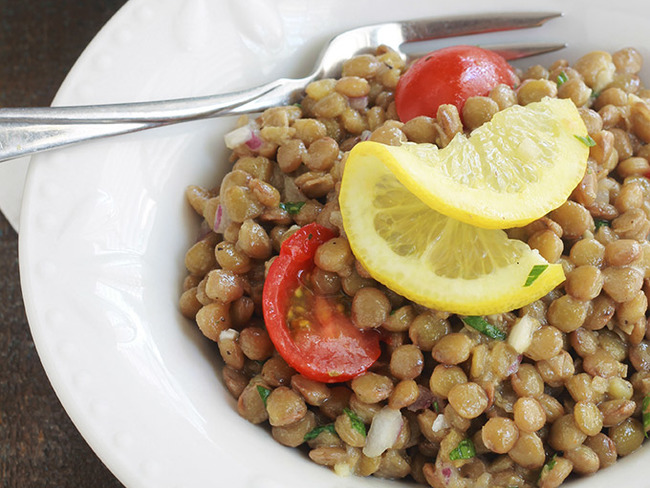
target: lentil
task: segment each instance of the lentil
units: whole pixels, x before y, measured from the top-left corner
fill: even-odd
[[[604,418],[602,412],[595,403],[584,401],[578,401],[574,408],[574,418],[576,426],[587,436],[593,436],[599,433],[603,429]]]
[[[514,421],[508,418],[502,417],[491,417],[485,424],[481,430],[481,438],[486,448],[493,452],[500,454],[504,454],[510,451],[516,443],[519,437],[519,431]]]
[[[542,440],[534,433],[520,433],[519,437],[514,445],[508,453],[509,457],[518,464],[527,469],[536,469],[542,467],[545,461],[545,454]]]
[[[556,488],[568,477],[574,467],[572,462],[564,457],[556,457],[550,469],[543,469],[538,482],[538,486],[541,488]]]
[[[308,410],[303,418],[295,422],[282,426],[273,426],[271,430],[273,438],[281,444],[290,447],[296,447],[304,443],[305,436],[317,426],[317,420],[315,414]]]
[[[424,365],[424,358],[421,350],[412,344],[406,344],[396,348],[391,355],[390,364],[390,370],[392,375],[397,378],[403,380],[412,380],[418,377],[422,372]]]
[[[351,312],[353,322],[360,328],[375,328],[380,326],[388,317],[391,309],[389,300],[381,290],[373,287],[365,287],[358,290],[354,295]]]
[[[457,333],[452,333],[441,338],[434,346],[432,350],[432,355],[435,360],[441,363],[450,365],[462,363],[468,359],[471,351],[471,340],[465,334]]]
[[[472,419],[478,417],[487,408],[488,402],[488,397],[484,390],[476,383],[468,382],[469,383],[459,384],[451,388],[448,394],[448,400],[450,404],[461,417],[468,419]]]
[[[574,449],[565,452],[564,457],[573,464],[573,470],[582,475],[587,475],[595,473],[600,467],[600,461],[596,453],[591,449],[584,445],[582,445]]]
[[[420,389],[415,381],[410,379],[401,381],[395,385],[395,387],[389,398],[388,404],[390,408],[399,409],[408,407],[416,402],[420,394]]]
[[[431,375],[429,387],[434,394],[441,397],[446,398],[453,387],[460,384],[465,384],[467,381],[467,377],[464,371],[460,367],[440,364],[441,365],[436,366]]]
[[[616,447],[616,451],[619,456],[625,456],[637,450],[642,444],[644,437],[644,431],[642,423],[635,419],[629,418],[614,426],[609,429],[609,435]]]
[[[370,372],[354,378],[351,383],[351,387],[354,392],[360,401],[372,404],[387,399],[393,391],[393,384],[389,377]]]

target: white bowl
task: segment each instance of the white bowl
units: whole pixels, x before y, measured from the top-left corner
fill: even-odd
[[[394,482],[357,478],[341,478],[309,461],[298,451],[279,446],[264,429],[239,418],[233,401],[220,381],[218,352],[176,308],[184,272],[183,257],[198,230],[198,223],[184,200],[184,188],[190,184],[215,185],[228,166],[222,136],[232,127],[233,119],[220,119],[187,124],[83,145],[34,157],[29,173],[21,217],[20,254],[21,276],[30,325],[42,361],[62,403],[85,438],[116,476],[128,487],[325,487],[395,486]],[[497,10],[526,10],[521,1],[495,0],[488,6],[478,0],[441,4],[412,0],[247,1],[235,0],[131,0],[105,27],[80,58],[55,99],[57,105],[141,100],[205,94],[242,88],[280,77],[306,74],[322,44],[332,35],[353,26],[396,19]],[[546,1],[544,10],[564,11],[565,16],[538,30],[493,35],[497,42],[510,39],[565,41],[570,45],[561,55],[572,60],[592,49],[614,50],[635,45],[650,60],[649,10],[642,0],[613,2],[599,0],[564,2]],[[643,448],[611,468],[572,485],[577,487],[604,488],[624,479],[629,488],[647,486],[642,467],[650,462],[650,450]],[[444,40],[438,46],[456,43],[460,40]]]

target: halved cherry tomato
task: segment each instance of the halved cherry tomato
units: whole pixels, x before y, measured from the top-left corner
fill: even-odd
[[[366,371],[380,356],[379,335],[373,330],[365,331],[356,327],[345,313],[345,306],[340,298],[324,296],[313,293],[306,284],[309,274],[314,267],[314,257],[319,246],[335,236],[334,232],[317,224],[310,224],[301,228],[284,242],[279,255],[273,262],[268,271],[263,290],[263,310],[267,331],[277,350],[289,365],[308,378],[327,383],[346,381]]]
[[[397,112],[401,121],[405,122],[417,116],[423,115],[435,118],[440,104],[454,104],[461,114],[465,101],[471,96],[486,96],[491,89],[502,83],[513,87],[517,80],[514,71],[503,57],[491,51],[477,47],[460,45],[445,48],[432,52],[416,61],[401,77],[395,90],[395,100]]]

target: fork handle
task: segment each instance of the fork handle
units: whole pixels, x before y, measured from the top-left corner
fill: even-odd
[[[296,102],[311,77],[300,79],[281,79],[253,88],[225,94],[180,99],[146,102],[83,106],[53,107],[0,108],[0,162],[26,155],[93,139],[129,133],[176,123],[212,117],[258,112],[274,106]]]

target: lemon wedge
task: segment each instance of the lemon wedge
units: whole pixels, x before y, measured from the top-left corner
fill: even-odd
[[[545,215],[565,202],[584,175],[589,152],[587,130],[572,100],[546,98],[542,101],[523,106],[513,106],[495,114],[491,121],[474,130],[468,137],[461,133],[455,136],[446,148],[438,149],[435,145],[407,143],[401,146],[388,146],[369,141],[357,144],[350,153],[346,165],[356,165],[356,160],[365,159],[387,166],[400,182],[428,206],[447,216],[482,228],[501,229],[522,226]]]
[[[561,265],[547,263],[536,250],[531,250],[524,242],[511,239],[501,230],[479,228],[448,217],[432,209],[401,183],[393,173],[393,166],[384,165],[381,158],[351,157],[346,162],[339,198],[345,232],[355,256],[375,279],[407,298],[428,307],[465,315],[484,315],[504,312],[518,308],[543,296],[565,279]]]

